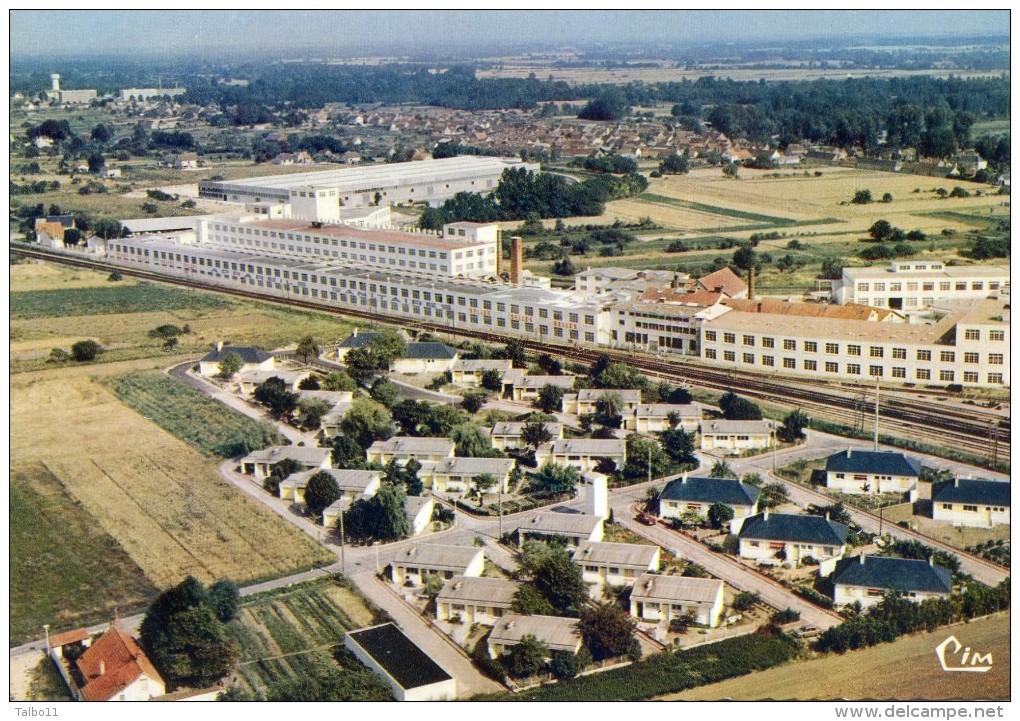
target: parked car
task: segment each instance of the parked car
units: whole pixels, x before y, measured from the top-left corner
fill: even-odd
[[[637,515],[637,521],[642,524],[649,526],[653,526],[657,525],[657,519],[653,516],[644,512],[642,512]]]
[[[821,629],[817,626],[813,624],[805,624],[793,631],[793,635],[798,638],[808,639],[813,638],[821,634]]]

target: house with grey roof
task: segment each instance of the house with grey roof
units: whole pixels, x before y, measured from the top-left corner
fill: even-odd
[[[367,450],[367,462],[375,461],[384,465],[394,460],[402,464],[413,458],[420,462],[430,461],[437,462],[445,458],[453,458],[455,446],[452,440],[446,438],[406,436],[395,436],[383,441],[375,441]]]
[[[456,359],[451,368],[451,380],[452,384],[459,387],[472,388],[480,386],[482,374],[488,371],[494,371],[500,374],[501,379],[512,367],[512,361],[503,359]]]
[[[350,336],[346,338],[338,345],[337,352],[337,360],[342,363],[345,360],[347,353],[356,348],[366,348],[371,342],[371,341],[380,335],[377,331],[360,331],[356,327]],[[406,341],[409,340],[408,336],[402,331],[397,330],[398,334]]]
[[[581,568],[583,580],[587,583],[594,584],[593,592],[597,594],[601,588],[607,584],[615,586],[633,585],[635,579],[645,573],[658,571],[660,561],[660,547],[653,545],[622,543],[582,541],[578,545],[572,558],[573,562]]]
[[[877,495],[883,493],[909,493],[916,490],[920,472],[920,463],[900,452],[886,451],[871,451],[849,448],[826,458],[825,476],[827,487],[840,492],[857,495]]]
[[[422,481],[430,483],[432,490],[437,492],[463,495],[476,488],[476,478],[486,474],[491,475],[497,482],[486,491],[508,493],[509,476],[517,461],[511,458],[490,458],[454,457],[442,459],[427,471],[423,468],[419,475]]]
[[[518,401],[534,401],[543,387],[547,385],[551,385],[567,391],[574,387],[576,377],[572,375],[520,375],[510,372],[504,375],[504,395]]]
[[[310,369],[300,370],[291,370],[274,369],[270,370],[263,370],[240,372],[235,376],[235,380],[239,383],[242,394],[251,395],[256,388],[272,378],[277,378],[283,382],[284,390],[294,393],[298,392],[300,383],[309,377],[312,373]]]
[[[836,564],[832,576],[834,587],[834,602],[838,606],[859,602],[864,609],[876,605],[889,592],[901,593],[907,598],[918,603],[929,598],[947,598],[952,591],[952,575],[949,569],[936,565],[931,561],[864,555],[843,559]]]
[[[242,473],[254,476],[255,480],[261,481],[269,476],[276,465],[285,459],[293,460],[304,470],[320,470],[332,468],[331,450],[326,448],[299,446],[271,446],[253,452],[242,458],[240,462]]]
[[[478,623],[488,625],[494,624],[512,608],[515,594],[521,586],[520,582],[500,578],[468,577],[458,575],[448,580],[436,598],[436,620],[447,621],[458,615],[465,624]]]
[[[636,406],[633,416],[625,416],[623,424],[624,429],[642,433],[656,433],[671,429],[669,421],[672,416],[680,422],[677,427],[688,433],[696,433],[701,423],[701,407],[693,403],[688,404],[641,403]]]
[[[484,553],[482,548],[421,543],[401,552],[391,561],[391,579],[394,584],[423,586],[429,577],[435,575],[448,580],[457,575],[473,577],[481,576],[484,569]]]
[[[223,358],[232,353],[241,358],[242,366],[237,373],[246,373],[273,370],[275,366],[275,356],[258,348],[250,346],[236,346],[217,343],[216,348],[201,358],[198,364],[200,375],[209,378],[217,376],[220,372],[219,365]]]
[[[381,484],[382,471],[374,470],[330,469],[313,469],[292,474],[280,483],[280,498],[284,500],[292,500],[297,503],[304,503],[304,492],[312,476],[321,471],[330,475],[336,482],[342,497],[353,501],[374,496]]]
[[[418,536],[428,527],[432,520],[435,506],[435,500],[430,496],[408,496],[405,498],[404,509],[410,523],[412,536]]]
[[[390,370],[395,373],[405,374],[434,373],[450,371],[459,357],[459,350],[438,342],[411,342],[406,344],[405,354],[391,363]]]
[[[490,432],[490,441],[493,447],[503,450],[510,448],[521,448],[524,444],[521,438],[521,432],[526,422],[501,421],[495,423]],[[543,422],[543,426],[549,433],[552,439],[562,439],[564,424],[556,422]]]
[[[626,442],[621,439],[567,439],[561,438],[540,446],[536,451],[536,460],[539,466],[549,463],[578,467],[582,472],[593,470],[602,458],[606,458],[614,462],[618,468],[622,468],[626,461]]]
[[[578,626],[578,619],[549,616],[509,613],[501,617],[494,626],[487,640],[490,658],[496,658],[505,654],[515,646],[521,643],[526,636],[534,637],[548,649],[550,653],[561,651],[575,654],[580,650],[582,639]]]
[[[576,547],[585,541],[602,541],[604,531],[602,517],[576,513],[550,511],[540,513],[523,523],[518,529],[519,540],[521,545],[527,540],[536,540],[547,541],[552,537],[561,536],[567,540],[568,547]]]
[[[1011,483],[1007,481],[968,479],[955,478],[955,480],[933,484],[931,494],[934,520],[945,521],[955,526],[968,526],[989,528],[997,524],[1010,524],[1010,507]]]
[[[670,481],[659,495],[659,516],[665,518],[678,518],[686,513],[693,512],[703,517],[707,517],[708,510],[714,503],[721,503],[731,508],[735,518],[747,517],[757,512],[757,504],[760,493],[759,488],[730,479],[685,476]]]
[[[599,400],[613,398],[619,402],[621,416],[625,419],[632,417],[641,401],[641,391],[634,389],[620,389],[589,388],[579,389],[576,393],[564,394],[561,404],[562,412],[578,415],[595,413]]]
[[[737,453],[748,450],[768,449],[772,443],[774,425],[771,421],[761,420],[727,420],[719,419],[702,421],[700,425],[700,449],[705,450],[722,450]]]
[[[736,531],[739,541],[739,557],[754,561],[760,565],[773,565],[788,562],[798,567],[807,556],[820,561],[842,558],[845,553],[848,527],[821,516],[771,513],[767,510],[762,513],[742,519],[734,519],[731,529],[739,525]]]
[[[696,623],[709,627],[715,627],[719,625],[723,609],[723,582],[716,579],[670,576],[646,573],[640,576],[635,582],[630,595],[630,615],[640,622],[668,624],[672,619],[691,613]]]

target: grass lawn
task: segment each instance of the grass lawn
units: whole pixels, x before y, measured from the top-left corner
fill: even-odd
[[[125,616],[140,609],[155,597],[157,590],[141,569],[85,508],[69,493],[43,463],[13,465],[10,478],[10,643],[15,644],[40,636],[42,624],[49,623],[53,632],[110,620],[115,609]]]
[[[14,292],[10,293],[10,316],[18,320],[52,317],[110,315],[147,312],[159,309],[165,311],[181,309],[201,310],[222,308],[230,304],[225,298],[213,294],[199,293],[186,289],[146,283],[128,284],[110,283],[102,287],[84,287]]]
[[[253,691],[262,690],[274,682],[299,679],[321,665],[330,665],[335,661],[330,652],[335,646],[342,645],[345,631],[368,626],[379,620],[375,612],[363,598],[336,578],[325,578],[246,598],[236,619],[228,625],[240,648],[239,664],[234,683]],[[357,668],[344,670],[357,673]]]
[[[245,452],[243,445],[246,439],[261,446],[286,444],[284,440],[269,424],[262,424],[213,400],[201,392],[178,380],[156,371],[127,373],[110,379],[109,384],[118,399],[171,434],[197,448],[208,456],[227,458]]]
[[[964,624],[899,639],[897,641],[839,655],[834,654],[787,665],[677,694],[662,697],[662,700],[767,700],[849,699],[856,700],[916,699],[933,700],[966,699],[1010,699],[1010,614],[1004,613]],[[992,670],[986,673],[947,673],[941,670],[933,648],[950,635],[956,636],[960,643],[982,653],[990,653],[995,661]]]
[[[1000,525],[990,528],[964,527],[954,527],[943,521],[936,521],[928,515],[915,515],[913,504],[906,503],[886,508],[883,512],[884,519],[890,523],[906,522],[923,534],[962,549],[982,543],[1001,540],[1009,542],[1011,537],[1009,525]]]

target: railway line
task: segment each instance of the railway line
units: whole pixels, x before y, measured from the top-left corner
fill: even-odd
[[[664,359],[644,353],[608,348],[589,348],[522,338],[523,345],[531,351],[547,353],[588,365],[604,353],[614,362],[624,363],[652,377],[718,390],[735,389],[748,396],[793,407],[811,408],[853,425],[860,419],[874,417],[874,401],[866,398],[867,387],[834,387],[826,384],[780,378],[771,378],[734,369],[708,368],[688,358]],[[880,400],[880,418],[885,431],[956,447],[974,454],[1005,462],[1009,460],[1010,430],[1008,418],[979,408],[965,409],[943,406],[934,407],[931,401],[903,397],[903,392],[888,391]],[[265,301],[383,323],[409,322],[388,314],[359,309],[341,308],[325,303],[228,286],[193,278],[181,278],[54,250],[11,245],[11,251],[29,257],[102,271],[115,270],[137,278],[201,289],[254,300]],[[505,343],[509,336],[416,319],[410,325],[421,330],[450,334],[497,344]]]

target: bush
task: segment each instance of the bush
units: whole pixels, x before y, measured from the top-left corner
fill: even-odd
[[[96,341],[90,340],[78,341],[72,346],[71,355],[74,360],[78,362],[90,362],[96,359],[105,350]]]

